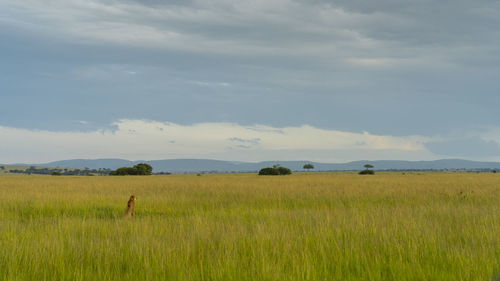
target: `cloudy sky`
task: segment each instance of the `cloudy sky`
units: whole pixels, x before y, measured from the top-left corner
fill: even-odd
[[[447,158],[500,161],[500,2],[496,0],[420,0],[338,0],[246,0],[100,1],[78,0],[0,0],[0,163],[30,162],[36,163],[73,158],[117,157],[134,160],[178,158],[203,158],[246,161],[275,160],[307,160],[333,162],[367,159],[425,160]]]

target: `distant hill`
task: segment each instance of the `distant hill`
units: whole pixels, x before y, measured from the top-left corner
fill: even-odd
[[[486,169],[496,169],[500,170],[500,162],[481,162],[457,159],[447,159],[431,161],[408,161],[390,160],[368,161],[357,161],[345,163],[319,163],[307,161],[269,161],[254,163],[199,159],[177,159],[142,161],[132,161],[121,159],[73,159],[40,164],[28,164],[30,165],[81,169],[86,168],[95,169],[104,168],[115,169],[126,166],[132,166],[138,163],[147,163],[153,166],[155,172],[187,173],[210,172],[255,172],[262,168],[271,166],[277,164],[287,167],[295,171],[302,171],[303,164],[310,163],[315,167],[314,171],[339,171],[358,170],[362,169],[364,164],[370,164],[374,166],[376,170],[443,170],[447,169],[452,170],[463,169],[467,170]]]

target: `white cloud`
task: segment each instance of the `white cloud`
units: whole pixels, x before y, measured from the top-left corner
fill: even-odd
[[[307,158],[307,160],[336,162],[350,160],[345,152],[350,152],[353,158],[366,158],[389,159],[403,155],[408,159],[433,158],[423,145],[429,138],[417,136],[400,137],[375,135],[368,133],[355,133],[321,129],[306,125],[297,127],[276,128],[263,125],[244,126],[232,123],[202,123],[186,125],[145,120],[121,120],[114,123],[114,130],[101,130],[89,132],[59,132],[22,129],[0,126],[0,158],[4,162],[14,163],[18,162],[33,163],[74,158],[110,158],[143,159],[148,160],[174,158],[209,158],[247,161],[270,160],[277,156],[284,160]],[[341,157],[331,156],[333,152],[338,153]]]

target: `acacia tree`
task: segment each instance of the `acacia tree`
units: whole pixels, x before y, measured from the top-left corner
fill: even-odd
[[[309,164],[305,164],[303,167],[303,169],[310,170],[310,169],[314,169],[314,166],[312,164],[308,163]]]
[[[365,164],[365,166],[364,164],[365,170],[360,171],[359,174],[362,175],[373,175],[376,173],[372,170],[370,169],[374,168],[374,166],[369,164]]]

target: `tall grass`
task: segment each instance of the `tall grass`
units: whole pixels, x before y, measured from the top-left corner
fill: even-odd
[[[279,177],[261,177],[254,175],[182,175],[139,177],[71,177],[25,176],[0,177],[0,280],[491,280],[500,268],[500,176],[491,174],[458,174],[434,173],[414,174],[383,173],[368,177],[347,173],[308,173]],[[130,194],[137,195],[136,217],[128,220],[120,218]]]

